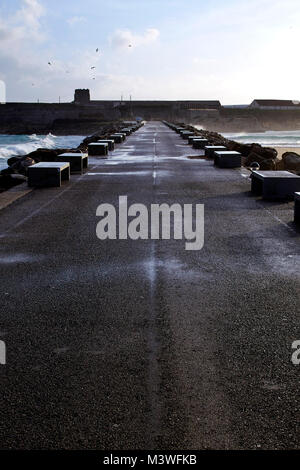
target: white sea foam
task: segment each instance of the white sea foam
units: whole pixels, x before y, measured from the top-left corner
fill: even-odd
[[[39,148],[46,148],[50,149],[59,148],[76,148],[86,136],[56,136],[51,134],[45,135],[38,135],[34,134],[30,135],[0,135],[0,167],[6,167],[6,160],[12,156],[18,156],[27,154]]]

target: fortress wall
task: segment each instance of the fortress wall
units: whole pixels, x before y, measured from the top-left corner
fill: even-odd
[[[0,106],[0,133],[18,134],[51,132],[56,121],[65,121],[78,122],[87,120],[98,121],[113,120],[117,119],[120,115],[119,111],[108,105],[103,105],[95,107],[81,105],[77,105],[70,103],[61,104],[33,103],[7,103]]]
[[[117,101],[92,101],[88,104],[63,103],[59,104],[37,103],[9,103],[0,105],[0,133],[18,134],[43,133],[53,132],[59,134],[86,134],[94,132],[101,122],[122,119],[126,120],[138,117],[148,120],[162,120],[182,122],[189,124],[201,125],[207,129],[222,132],[228,132],[276,130],[300,130],[300,110],[271,110],[247,108],[196,109],[197,103],[189,103],[190,109],[185,109],[180,102],[173,101],[137,101],[121,103]]]

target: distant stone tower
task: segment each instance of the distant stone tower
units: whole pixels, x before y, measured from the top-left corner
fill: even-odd
[[[74,103],[77,104],[88,104],[90,101],[90,90],[88,89],[77,89],[75,90],[74,99]]]

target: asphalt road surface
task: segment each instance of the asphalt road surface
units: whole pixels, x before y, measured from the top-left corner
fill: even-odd
[[[0,365],[0,448],[5,449],[289,449],[300,448],[299,416],[299,383],[300,367],[291,363],[292,342],[300,339],[299,233],[293,224],[293,203],[265,202],[249,193],[250,181],[246,170],[224,170],[215,168],[209,160],[186,158],[202,152],[192,149],[174,132],[159,122],[149,122],[110,154],[108,159],[90,159],[89,171],[82,176],[72,176],[71,182],[59,188],[37,189],[1,212],[0,265],[1,269],[0,336],[7,348],[7,365]],[[100,203],[110,203],[117,207],[119,195],[128,195],[128,203],[205,204],[205,243],[201,251],[186,251],[184,240],[99,240],[96,235],[96,209]]]

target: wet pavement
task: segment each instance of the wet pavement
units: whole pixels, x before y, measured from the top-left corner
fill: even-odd
[[[225,170],[215,168],[210,160],[186,158],[201,154],[200,150],[194,150],[174,132],[159,122],[149,122],[116,148],[107,159],[90,158],[88,173],[80,176],[72,175],[71,182],[61,187],[35,190],[0,212],[0,243],[1,297],[0,340],[6,341],[7,365],[0,365],[0,448],[8,449],[291,449],[300,447],[299,416],[299,367],[291,363],[292,342],[300,339],[299,233],[293,223],[293,202],[266,202],[251,196],[249,174],[245,169]],[[102,203],[118,204],[119,195],[128,195],[128,203],[205,204],[205,244],[201,251],[185,251],[185,240],[99,240],[96,236],[96,208]]]

